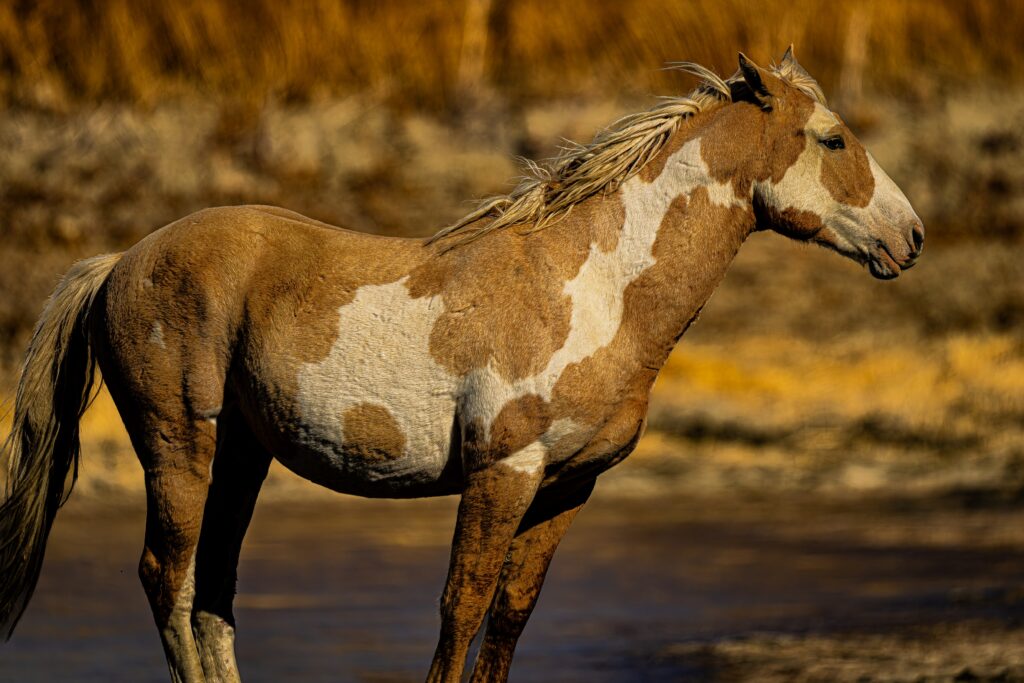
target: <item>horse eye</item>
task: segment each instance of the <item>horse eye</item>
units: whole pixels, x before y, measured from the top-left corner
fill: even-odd
[[[839,136],[835,136],[822,140],[821,142],[825,147],[831,150],[839,150],[845,148],[845,144],[843,138]]]

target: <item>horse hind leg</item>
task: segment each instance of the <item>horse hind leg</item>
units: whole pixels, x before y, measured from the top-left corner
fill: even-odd
[[[214,425],[205,420],[181,420],[172,422],[144,418],[141,428],[129,429],[145,473],[147,497],[145,544],[139,568],[139,575],[148,598],[163,643],[172,681],[188,683],[206,681],[191,627],[191,617],[195,586],[195,561],[216,438]]]
[[[212,481],[206,503],[196,558],[195,573],[196,590],[192,614],[192,628],[206,677],[210,681],[236,682],[240,680],[234,649],[235,622],[232,609],[237,577],[237,566],[242,542],[250,521],[260,489],[268,471],[271,455],[259,443],[237,411],[225,411],[218,418],[218,444],[212,470]]]

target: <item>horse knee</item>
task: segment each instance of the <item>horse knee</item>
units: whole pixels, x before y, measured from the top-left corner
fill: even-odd
[[[515,636],[522,632],[533,610],[534,602],[533,597],[520,591],[506,589],[500,591],[496,596],[490,612],[489,628],[503,635]]]
[[[138,569],[138,575],[145,591],[148,595],[159,586],[160,578],[160,563],[150,549],[146,548],[143,552]]]

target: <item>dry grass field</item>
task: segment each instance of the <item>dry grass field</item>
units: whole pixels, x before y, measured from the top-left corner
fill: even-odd
[[[878,282],[854,264],[772,234],[754,234],[655,384],[649,428],[636,453],[599,483],[608,519],[619,507],[633,514],[649,501],[691,501],[680,518],[714,517],[714,524],[772,526],[771,549],[801,534],[854,546],[867,567],[875,553],[898,547],[913,559],[928,549],[1017,555],[1024,541],[1024,217],[1024,3],[1008,0],[929,1],[721,0],[550,3],[541,0],[228,2],[221,0],[70,2],[0,0],[0,398],[12,397],[20,357],[46,295],[74,259],[128,247],[156,228],[203,206],[272,203],[360,231],[424,237],[470,210],[472,200],[509,190],[520,170],[515,157],[548,158],[564,138],[584,141],[620,116],[694,87],[691,79],[660,68],[668,61],[693,60],[730,75],[739,49],[765,64],[794,42],[800,62],[821,81],[833,104],[913,202],[929,233],[925,252],[915,269],[892,282]],[[1021,586],[1003,566],[998,604],[979,607],[980,621],[951,618],[918,622],[894,636],[863,629],[851,635],[819,632],[813,620],[804,632],[678,643],[660,656],[709,673],[706,680],[1024,680],[1019,622]],[[110,398],[103,392],[84,419],[84,470],[73,502],[88,527],[90,511],[141,500],[142,477]],[[262,496],[285,507],[300,499],[324,504],[335,496],[275,467]],[[840,505],[842,524],[817,512]]]
[[[1018,44],[1024,21],[1024,7],[1012,0],[830,2],[825,0],[693,0],[675,3],[641,0],[595,3],[552,3],[541,0],[398,1],[385,3],[321,0],[294,2],[254,0],[243,6],[224,0],[69,2],[50,0],[27,3],[0,2],[0,61],[5,65],[0,94],[7,102],[64,110],[77,104],[114,100],[152,105],[177,95],[203,95],[259,103],[270,97],[298,103],[371,91],[403,109],[460,107],[466,87],[487,86],[510,103],[577,95],[665,92],[678,86],[673,76],[657,71],[664,61],[687,59],[731,72],[738,48],[765,62],[792,41],[825,85],[855,91],[864,80],[892,91],[924,97],[945,84],[1020,71],[1024,63]]]

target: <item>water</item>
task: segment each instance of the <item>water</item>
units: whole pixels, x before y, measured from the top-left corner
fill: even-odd
[[[1002,599],[1024,585],[1024,548],[935,539],[969,514],[786,505],[784,500],[753,506],[727,502],[697,504],[666,500],[602,500],[599,494],[579,518],[554,559],[541,601],[518,647],[512,681],[656,681],[707,680],[711,675],[699,662],[671,656],[670,646],[763,632],[808,633],[894,629],[980,618],[1012,621],[1024,616],[1020,601]],[[340,497],[337,503],[297,505],[278,503],[260,506],[243,550],[237,606],[239,662],[245,681],[420,681],[430,664],[438,626],[437,605],[446,572],[455,501],[365,501]],[[136,572],[144,524],[141,511],[71,512],[58,518],[38,590],[12,641],[0,649],[0,681],[165,681],[167,676],[159,641]]]

